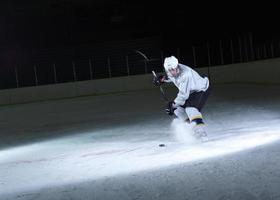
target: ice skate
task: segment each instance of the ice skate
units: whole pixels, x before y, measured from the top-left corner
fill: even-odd
[[[207,133],[205,129],[205,125],[199,124],[200,125],[195,125],[193,128],[193,133],[194,137],[202,142],[204,142],[208,141],[208,138]]]

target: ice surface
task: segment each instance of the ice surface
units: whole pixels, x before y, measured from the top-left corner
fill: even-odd
[[[203,111],[210,141],[202,144],[194,140],[190,133],[190,127],[164,113],[165,104],[158,90],[138,91],[128,93],[86,97],[0,107],[0,124],[1,128],[0,141],[0,199],[128,199],[280,199],[280,193],[278,189],[280,184],[280,175],[279,171],[280,163],[279,153],[280,127],[280,90],[278,85],[258,85],[227,84],[215,86],[209,99]],[[176,91],[170,88],[167,92],[170,99],[175,95]],[[167,145],[164,147],[158,147],[162,143]]]

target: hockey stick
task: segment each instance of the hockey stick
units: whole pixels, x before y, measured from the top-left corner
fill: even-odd
[[[143,57],[144,57],[144,58],[148,63],[149,61],[149,60],[147,56],[145,54],[138,50],[135,50],[135,52],[139,54]]]
[[[163,89],[161,85],[159,86],[160,90],[161,94],[162,94],[163,98],[165,101],[165,102],[169,102],[168,98],[167,98]],[[155,78],[157,78],[157,76],[155,72],[153,70],[152,72]]]
[[[135,50],[135,52],[139,54],[144,58],[147,63],[151,60],[145,55],[145,54],[138,50]],[[165,93],[162,87],[160,86],[159,85],[160,91],[161,92],[163,99],[166,101],[164,102],[169,102],[168,98],[167,98]],[[157,78],[157,76],[155,72],[153,70],[152,73],[155,78]]]

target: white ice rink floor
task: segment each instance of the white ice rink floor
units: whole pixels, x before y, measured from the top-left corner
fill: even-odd
[[[165,114],[165,104],[158,89],[153,90],[141,91],[40,102],[7,106],[0,107],[0,199],[15,200],[39,199],[49,200],[74,199],[85,200],[89,199],[104,200],[168,200],[172,199],[181,200],[207,200],[211,199],[220,200],[242,199],[251,200],[259,199],[263,200],[280,199],[280,85],[226,84],[214,86],[210,97],[203,111],[210,141],[206,143],[199,143],[190,136],[190,127]],[[177,90],[167,89],[168,96],[173,98]],[[158,147],[162,143],[167,145],[164,147]]]

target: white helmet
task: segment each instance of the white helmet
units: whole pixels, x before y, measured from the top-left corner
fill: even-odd
[[[176,57],[172,56],[170,57],[166,57],[164,61],[164,67],[166,71],[170,71],[169,70],[177,68],[178,64],[178,59]]]

